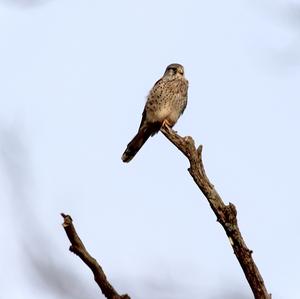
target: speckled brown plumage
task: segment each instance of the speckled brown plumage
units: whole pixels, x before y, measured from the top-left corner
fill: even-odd
[[[165,123],[172,127],[174,126],[180,116],[185,110],[187,103],[188,82],[184,76],[184,69],[182,65],[178,64],[171,64],[166,69],[162,78],[155,83],[148,96],[143,113],[141,123],[137,134],[128,145],[122,156],[123,162],[129,162],[140,149],[150,136],[152,136],[159,131],[163,123]]]

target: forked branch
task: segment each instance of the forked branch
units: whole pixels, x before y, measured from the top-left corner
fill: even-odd
[[[228,237],[234,252],[242,268],[248,282],[256,299],[270,299],[271,295],[267,291],[262,277],[252,257],[252,251],[248,249],[239,229],[237,221],[237,211],[235,207],[232,203],[225,205],[221,198],[207,177],[204,168],[202,160],[202,146],[196,149],[194,141],[191,137],[180,137],[177,133],[167,126],[162,126],[161,131],[166,137],[172,143],[188,158],[190,165],[188,170],[193,179],[208,201],[219,222],[224,229]]]

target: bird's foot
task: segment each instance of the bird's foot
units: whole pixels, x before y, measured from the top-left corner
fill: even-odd
[[[169,119],[165,119],[162,124],[162,127],[166,127],[167,129],[171,129],[172,125],[171,124],[168,120]]]
[[[168,119],[165,119],[162,124],[161,128],[165,128],[167,131],[172,132],[176,134],[177,134],[177,131],[173,130],[174,123],[169,121]]]

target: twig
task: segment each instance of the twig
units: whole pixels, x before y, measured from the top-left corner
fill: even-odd
[[[78,235],[72,222],[71,216],[62,213],[61,215],[64,219],[63,227],[66,233],[71,244],[69,250],[75,254],[80,257],[80,258],[90,269],[94,275],[94,279],[100,288],[102,292],[107,299],[131,299],[127,294],[123,295],[119,295],[113,287],[108,281],[102,267],[98,264],[97,260],[92,257],[88,252],[85,247]]]
[[[228,237],[234,252],[242,268],[248,282],[256,299],[270,299],[271,295],[267,291],[262,277],[252,257],[252,251],[248,249],[244,241],[238,226],[237,219],[237,210],[233,204],[225,205],[221,198],[207,177],[204,168],[202,160],[202,146],[196,149],[194,141],[190,136],[184,137],[179,136],[177,133],[167,126],[162,126],[161,131],[166,137],[172,143],[189,159],[190,167],[188,170],[195,182],[207,199],[212,209],[216,216],[218,221],[223,227]]]

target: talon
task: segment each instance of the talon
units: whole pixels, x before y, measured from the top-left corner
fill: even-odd
[[[169,121],[167,120],[169,119],[165,119],[162,124],[162,127],[167,127],[169,130],[171,127],[171,125]]]

